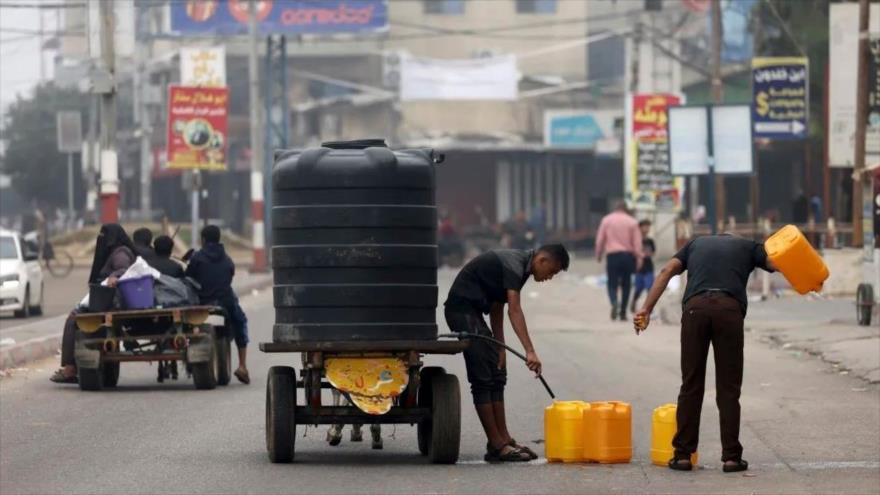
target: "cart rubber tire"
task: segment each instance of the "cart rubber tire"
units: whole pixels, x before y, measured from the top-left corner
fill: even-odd
[[[104,363],[101,363],[98,368],[78,368],[78,380],[79,386],[82,391],[101,391],[104,387]]]
[[[274,463],[291,463],[294,458],[296,427],[295,411],[296,403],[296,380],[295,371],[292,367],[284,366],[274,366],[269,369],[267,382],[266,399],[266,444],[270,461]]]
[[[117,386],[120,374],[120,362],[107,362],[102,364],[103,386],[107,388],[114,388]]]
[[[225,336],[215,334],[216,358],[215,364],[217,384],[221,386],[225,386],[229,384],[232,374],[231,351],[231,345],[230,338]]]
[[[214,344],[210,359],[206,362],[191,363],[192,376],[196,389],[203,390],[210,390],[216,388],[218,382],[216,373],[217,349],[216,344]],[[209,333],[211,339],[216,339],[216,335],[213,329],[210,325],[202,326],[203,331]]]
[[[461,422],[460,391],[459,382],[457,376],[449,374],[435,376],[431,381],[432,400],[431,415],[432,425],[428,456],[431,462],[435,464],[455,464],[459,457]]]
[[[869,284],[861,283],[857,289],[856,300],[857,320],[859,325],[864,326],[870,326],[874,304],[874,294],[873,287]]]
[[[431,381],[434,377],[447,374],[443,367],[423,367],[420,372],[420,384],[417,397],[417,403],[419,407],[431,408],[432,404],[432,396]],[[417,438],[420,455],[427,456],[431,439],[432,422],[430,418],[425,418],[417,423]]]

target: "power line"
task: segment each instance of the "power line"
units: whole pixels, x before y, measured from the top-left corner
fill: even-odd
[[[50,4],[44,3],[36,3],[4,2],[0,1],[0,9],[4,8],[15,9],[29,9],[52,10],[63,9],[82,8],[86,8],[86,3],[54,3]]]

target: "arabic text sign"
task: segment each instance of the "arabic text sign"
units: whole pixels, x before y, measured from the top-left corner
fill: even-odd
[[[181,85],[185,86],[220,87],[226,86],[225,48],[221,46],[210,48],[181,48],[180,54],[181,72]]]
[[[752,77],[753,99],[752,106],[754,133],[756,137],[775,139],[802,139],[807,136],[808,114],[808,60],[802,57],[771,57],[767,58],[753,58],[752,63]]]
[[[637,94],[632,97],[632,127],[633,137],[639,140],[666,140],[667,130],[667,107],[681,104],[681,98],[675,95],[663,94]]]
[[[257,17],[261,34],[325,34],[370,32],[386,30],[388,25],[388,10],[386,0],[256,0]],[[249,21],[249,0],[177,0],[171,3],[171,30],[179,35],[200,34],[247,34]]]
[[[620,131],[615,132],[615,121],[620,122],[623,116],[620,112],[612,110],[591,110],[587,111],[569,110],[546,110],[544,114],[544,144],[550,148],[573,149],[590,149],[595,150],[597,154],[619,154],[621,150],[620,137]]]
[[[228,88],[197,88],[172,85],[169,89],[168,108],[167,149],[167,168],[176,169],[225,170],[227,161],[226,150],[227,132]]]

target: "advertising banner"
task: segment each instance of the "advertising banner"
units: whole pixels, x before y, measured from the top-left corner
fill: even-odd
[[[626,150],[627,176],[627,196],[634,205],[653,206],[671,209],[680,208],[683,181],[671,174],[668,157],[667,123],[668,119],[667,107],[682,104],[684,99],[678,95],[666,94],[635,94],[628,100],[628,142]]]
[[[173,85],[169,87],[167,130],[167,169],[225,170],[227,166],[226,144],[227,140],[228,88],[198,88]]]
[[[622,123],[622,113],[617,110],[591,110],[587,111],[567,110],[547,110],[544,114],[544,143],[546,147],[556,149],[576,149],[593,150],[598,154],[612,155],[621,153]]]
[[[180,53],[181,85],[192,87],[196,86],[205,87],[226,87],[225,47],[220,47],[197,47],[181,48]]]
[[[405,53],[401,58],[400,100],[405,101],[429,100],[515,100],[518,95],[518,85],[520,74],[517,68],[517,59],[515,55],[504,55],[486,58],[466,59],[438,59],[412,56]]]
[[[808,133],[809,87],[808,59],[804,57],[765,57],[752,59],[752,117],[755,138],[762,138],[789,140],[806,138]]]
[[[388,30],[387,2],[383,0],[256,0],[257,17],[261,34],[315,34],[366,33]],[[179,36],[212,34],[219,35],[244,34],[248,32],[249,12],[249,0],[176,0],[170,4],[171,31]]]

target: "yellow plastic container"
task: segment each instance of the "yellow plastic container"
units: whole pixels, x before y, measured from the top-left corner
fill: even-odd
[[[592,402],[584,412],[584,460],[606,464],[619,463],[629,463],[632,458],[632,441],[631,410],[630,404],[616,401]]]
[[[764,246],[770,260],[778,271],[782,273],[791,285],[798,293],[803,294],[821,290],[824,282],[829,277],[829,271],[823,260],[810,244],[798,228],[793,225],[787,225],[766,240]]]
[[[581,401],[556,401],[545,409],[544,421],[545,435],[545,456],[549,462],[582,462],[584,451],[584,427],[583,423],[584,411],[591,407],[588,403]]]
[[[652,424],[651,460],[653,464],[660,466],[666,467],[668,463],[674,456],[674,449],[672,445],[672,441],[677,429],[677,422],[676,417],[677,405],[671,403],[660,406],[653,411]],[[698,455],[696,452],[691,455],[691,464],[696,466],[698,461]]]

